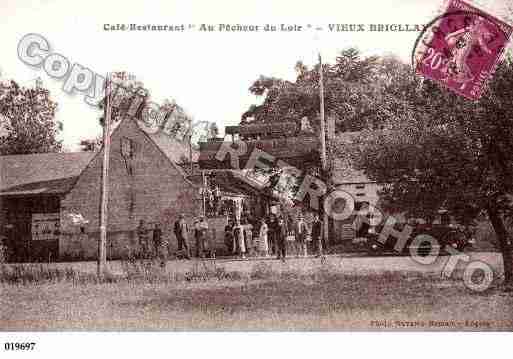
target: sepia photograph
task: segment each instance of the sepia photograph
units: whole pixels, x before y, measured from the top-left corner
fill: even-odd
[[[45,337],[18,334],[79,332],[85,335],[96,332],[197,332],[207,333],[304,332],[306,342],[317,332],[383,332],[399,337],[406,332],[512,332],[513,328],[513,0],[493,0],[269,1],[126,1],[0,0],[2,54],[0,58],[0,329],[4,353],[37,352]]]

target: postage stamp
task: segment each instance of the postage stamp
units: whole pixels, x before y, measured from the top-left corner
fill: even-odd
[[[414,59],[415,70],[417,74],[438,82],[450,90],[471,100],[476,100],[480,98],[487,82],[494,72],[501,58],[505,48],[511,36],[513,28],[504,22],[461,0],[450,0],[443,14],[432,21],[424,30],[418,38],[414,51]]]

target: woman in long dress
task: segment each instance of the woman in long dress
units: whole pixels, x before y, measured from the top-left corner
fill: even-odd
[[[261,221],[260,229],[259,234],[259,248],[258,248],[261,255],[265,256],[269,256],[268,234],[268,230],[269,230],[268,226],[266,223],[264,218],[262,218]]]
[[[244,259],[245,257],[246,249],[244,237],[244,229],[240,222],[240,220],[236,220],[236,223],[233,229],[234,237],[237,241],[238,246],[238,250],[241,258]]]

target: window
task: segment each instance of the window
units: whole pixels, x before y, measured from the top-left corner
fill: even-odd
[[[368,208],[369,206],[369,202],[363,201],[356,201],[354,207],[355,211],[360,211],[361,209]]]
[[[135,142],[131,139],[124,137],[122,138],[121,139],[121,153],[124,159],[133,159],[135,156]]]
[[[134,169],[133,159],[134,159],[136,152],[136,147],[137,149],[136,142],[133,140],[122,136],[121,141],[121,156],[123,157],[127,171],[127,173],[131,176],[133,175]]]

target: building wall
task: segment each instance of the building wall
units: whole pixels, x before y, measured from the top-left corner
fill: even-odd
[[[5,237],[5,226],[7,223],[7,217],[8,211],[5,202],[6,201],[1,195],[0,197],[0,236],[3,236],[1,237],[2,239],[4,235]]]
[[[112,258],[123,257],[131,251],[138,251],[138,243],[135,233],[136,228],[140,220],[145,220],[149,223],[161,222],[164,238],[170,241],[172,251],[176,244],[172,230],[178,213],[185,213],[190,217],[200,214],[201,202],[198,189],[184,179],[182,174],[139,127],[134,121],[125,119],[112,134],[109,171],[108,235],[107,250],[108,256]],[[88,222],[85,227],[88,239],[83,240],[82,250],[87,257],[96,256],[99,233],[99,212],[103,149],[91,162],[81,175],[76,184],[61,203],[62,216],[66,217],[69,212],[82,215]],[[65,226],[63,240],[76,237],[78,230],[72,226]],[[122,151],[122,140],[126,144],[128,140],[132,140],[133,158]],[[61,256],[69,256],[69,247],[64,244]],[[68,220],[63,218],[63,223]]]
[[[7,197],[2,199],[2,206],[0,209],[3,219],[2,228],[4,232],[4,243],[9,249],[9,261],[17,262],[34,261],[53,261],[57,259],[58,253],[58,231],[54,239],[42,240],[36,240],[32,236],[32,222],[34,214],[44,215],[45,214],[58,214],[60,198],[55,195],[26,195],[28,196]],[[5,226],[9,224],[9,231]],[[53,229],[59,231],[58,227]]]
[[[379,200],[378,191],[382,188],[378,184],[371,182],[364,183],[347,183],[338,185],[337,188],[348,193],[353,197],[355,204],[359,202],[366,202],[372,205],[376,206]],[[333,220],[333,227],[332,238],[333,242],[338,243],[351,240],[356,238],[359,225],[358,221],[354,215],[342,221]],[[336,212],[341,212],[343,208],[338,209],[334,208]]]

